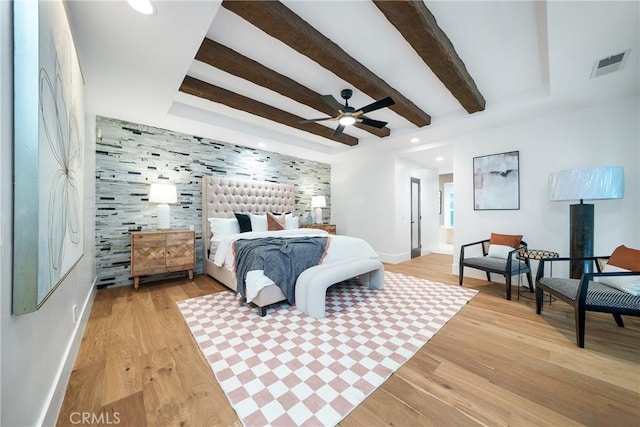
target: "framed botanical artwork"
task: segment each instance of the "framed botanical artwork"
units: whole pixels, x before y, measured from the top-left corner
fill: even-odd
[[[482,156],[473,158],[473,180],[474,210],[520,210],[519,178],[519,151],[512,151],[503,153]]]
[[[84,94],[84,85],[74,44],[62,1],[20,1],[14,3],[14,194],[13,314],[22,314],[37,310],[50,296],[83,256],[83,218]]]

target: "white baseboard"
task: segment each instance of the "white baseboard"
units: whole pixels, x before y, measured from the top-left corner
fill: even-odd
[[[407,261],[411,259],[409,251],[405,253],[395,254],[390,254],[378,253],[382,262],[392,264],[397,264],[401,262]]]
[[[53,388],[48,399],[49,403],[48,408],[44,414],[38,425],[45,426],[51,426],[56,425],[59,414],[64,398],[74,364],[79,350],[83,335],[95,297],[97,291],[96,284],[97,277],[95,277],[90,290],[81,309],[81,313],[66,350],[64,361],[61,365],[56,376],[56,384]]]

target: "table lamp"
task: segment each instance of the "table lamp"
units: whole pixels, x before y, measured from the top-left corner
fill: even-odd
[[[594,204],[584,204],[584,200],[622,199],[624,194],[624,171],[622,166],[606,166],[600,167],[566,170],[549,174],[549,197],[551,201],[579,201],[579,203],[570,205],[570,257],[592,257],[594,244]],[[576,261],[571,263],[571,278],[581,278],[583,273],[591,272],[593,263],[589,261]]]
[[[314,196],[312,197],[311,206],[313,208],[315,208],[315,223],[320,225],[323,221],[322,214],[322,208],[326,207],[326,200],[324,196]]]
[[[158,229],[170,229],[170,210],[169,203],[177,203],[177,193],[175,185],[169,184],[155,183],[150,185],[149,197],[149,201],[153,203],[158,203]]]

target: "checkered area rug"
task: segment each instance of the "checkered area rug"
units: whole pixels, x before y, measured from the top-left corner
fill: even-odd
[[[240,301],[233,292],[222,292],[178,302],[178,306],[217,379],[244,426],[332,426],[337,424],[415,353],[478,292],[454,285],[447,285],[386,271],[384,290],[373,290],[351,281],[332,286],[327,290],[326,318],[317,320],[286,303],[268,309],[266,317],[259,317],[255,308]]]

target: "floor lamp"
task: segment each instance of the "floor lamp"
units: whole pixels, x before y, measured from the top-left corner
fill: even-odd
[[[570,205],[570,257],[591,257],[594,253],[594,205],[583,202],[587,200],[622,199],[624,194],[624,171],[622,166],[607,166],[602,167],[566,170],[549,174],[549,196],[551,201],[579,201],[579,203]],[[573,261],[571,265],[571,278],[581,278],[583,273],[591,272],[593,264],[591,261]]]

